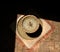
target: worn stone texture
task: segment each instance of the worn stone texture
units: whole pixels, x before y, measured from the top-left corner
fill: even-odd
[[[55,28],[53,33],[51,33],[51,35],[46,39],[42,42],[39,42],[36,46],[38,47],[35,48],[34,46],[35,49],[34,50],[32,49],[30,50],[25,47],[23,43],[23,45],[22,47],[21,45],[22,43],[20,42],[19,44],[19,42],[16,38],[15,47],[15,52],[60,52],[60,22],[53,21],[49,20],[50,22],[54,24]]]

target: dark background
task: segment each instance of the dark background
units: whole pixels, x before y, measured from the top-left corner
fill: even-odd
[[[0,43],[1,47],[0,45],[1,49],[0,48],[1,51],[0,52],[2,51],[3,52],[14,52],[15,45],[14,47],[15,43],[15,34],[13,30],[12,32],[12,28],[11,30],[10,26],[13,22],[16,23],[17,14],[24,14],[25,15],[30,14],[37,15],[35,16],[40,17],[46,19],[55,21],[60,22],[60,12],[59,3],[56,5],[55,1],[53,4],[53,2],[51,3],[45,3],[41,2],[43,3],[39,2],[38,3],[33,1],[34,2],[30,2],[24,1],[23,3],[23,0],[21,4],[16,3],[14,4],[0,4],[1,5],[0,8],[0,15],[1,13],[0,18],[0,23],[1,21],[0,25],[1,23],[0,27],[1,25],[0,29],[1,33],[0,35],[0,39],[1,43],[0,41],[1,45]],[[13,26],[16,27],[16,24]],[[16,29],[15,28],[15,30],[16,30]]]

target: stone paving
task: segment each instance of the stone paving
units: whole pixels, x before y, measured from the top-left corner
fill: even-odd
[[[40,42],[34,47],[34,51],[32,48],[31,50],[27,49],[21,41],[19,43],[18,39],[16,39],[15,48],[15,52],[60,52],[60,22],[57,22],[49,20],[50,22],[54,24],[55,28],[53,33],[51,33],[51,35],[46,39],[42,42]]]

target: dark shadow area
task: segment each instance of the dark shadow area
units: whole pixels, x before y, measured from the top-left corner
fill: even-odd
[[[39,18],[41,18],[54,21],[60,22],[60,11],[59,7],[57,8],[58,7],[54,7],[50,6],[52,7],[40,7],[32,8],[34,7],[30,8],[32,7],[28,8],[27,7],[25,8],[23,7],[19,9],[18,7],[17,13],[23,14],[26,15],[34,15],[38,17]]]
[[[12,28],[14,28],[14,30],[16,30],[16,20],[15,17],[16,17],[15,15],[12,14],[9,14],[9,16],[6,16],[6,17],[4,16],[5,18],[7,17],[7,18],[9,18],[9,20],[6,19],[7,21],[3,20],[3,29],[2,29],[3,31],[2,31],[2,34],[0,36],[1,36],[1,40],[2,40],[2,42],[0,42],[1,44],[3,46],[1,47],[2,49],[1,49],[3,52],[5,51],[5,52],[14,52],[14,49],[15,49],[15,40],[16,39],[15,36],[16,36],[15,31],[12,30]],[[15,24],[14,24],[14,26],[10,27],[10,25],[12,24],[13,21]],[[12,18],[14,18],[13,20]],[[14,20],[15,20],[15,23]],[[8,21],[10,21],[8,22]],[[8,25],[9,24],[9,25]]]
[[[27,33],[28,36],[34,38],[36,38],[40,36],[42,32],[42,26],[40,25],[37,31],[33,33]]]
[[[0,32],[2,33],[0,34],[0,52],[14,52],[14,49],[15,49],[15,36],[16,35],[15,33],[10,26],[14,22],[15,23],[13,28],[14,28],[14,30],[16,30],[16,18],[17,18],[17,15],[16,15],[16,10],[15,8],[14,5],[8,5],[8,4],[1,4],[1,6],[0,6],[0,13],[1,15],[0,15],[0,23],[1,25],[0,25]],[[15,22],[14,22],[15,21]]]

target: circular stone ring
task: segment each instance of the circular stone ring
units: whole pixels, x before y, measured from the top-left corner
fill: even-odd
[[[17,31],[21,37],[22,37],[26,39],[31,39],[29,40],[33,39],[35,39],[30,37],[25,33],[33,33],[37,31],[39,27],[39,25],[42,25],[42,23],[36,16],[32,15],[27,15],[23,17],[17,22]]]

